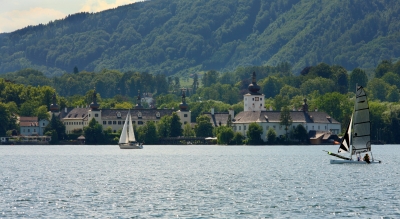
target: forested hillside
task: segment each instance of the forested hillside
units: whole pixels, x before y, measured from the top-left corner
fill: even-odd
[[[38,69],[48,76],[59,76],[66,72],[72,72],[75,66],[80,70],[99,72],[103,69],[115,69],[123,72],[130,71],[148,72],[152,74],[162,73],[166,75],[185,74],[214,69],[219,71],[232,70],[239,66],[268,65],[274,66],[282,62],[288,62],[292,65],[294,73],[299,73],[304,67],[323,62],[331,65],[336,64],[351,70],[357,67],[366,68],[374,68],[382,60],[397,59],[400,55],[400,21],[397,17],[400,13],[400,1],[394,0],[273,0],[192,0],[188,1],[174,0],[153,0],[124,6],[98,13],[79,13],[44,25],[32,26],[10,33],[0,34],[0,74],[28,68]]]

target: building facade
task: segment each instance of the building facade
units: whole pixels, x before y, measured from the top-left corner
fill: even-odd
[[[141,104],[141,98],[138,94],[137,105],[132,109],[100,109],[100,104],[97,103],[96,91],[94,91],[92,98],[92,102],[88,107],[66,108],[59,112],[57,107],[53,107],[54,111],[50,112],[58,116],[64,124],[66,128],[66,134],[71,134],[77,131],[83,130],[93,118],[103,127],[103,130],[110,128],[115,133],[122,129],[127,115],[130,112],[132,118],[132,122],[134,126],[138,127],[142,126],[151,121],[157,123],[163,116],[170,115],[175,111],[179,117],[183,127],[186,123],[190,123],[191,113],[185,99],[185,92],[182,93],[182,102],[179,107],[180,108],[177,112],[173,109],[145,109]]]
[[[234,131],[239,132],[245,136],[250,124],[255,122],[261,126],[263,130],[262,137],[263,141],[267,141],[267,132],[270,128],[274,129],[278,137],[286,134],[285,127],[280,126],[280,119],[281,111],[266,111],[264,103],[264,95],[259,92],[260,88],[256,82],[256,75],[253,71],[252,82],[248,87],[249,93],[244,95],[244,110],[236,115],[233,121],[233,127]],[[308,132],[312,131],[313,132],[328,133],[337,134],[341,133],[341,124],[333,118],[330,117],[327,113],[314,111],[310,112],[308,110],[307,100],[305,99],[302,109],[299,111],[291,111],[290,115],[292,119],[292,124],[290,128],[294,128],[298,125],[305,127]]]

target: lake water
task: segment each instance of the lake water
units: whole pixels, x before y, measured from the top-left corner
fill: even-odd
[[[0,218],[81,218],[85,217],[100,218],[340,218],[344,217],[377,218],[400,218],[400,164],[400,146],[392,145],[378,145],[373,147],[375,159],[381,159],[384,163],[377,165],[331,165],[328,160],[332,158],[321,150],[337,151],[337,146],[147,146],[142,150],[122,150],[117,146],[0,146]]]

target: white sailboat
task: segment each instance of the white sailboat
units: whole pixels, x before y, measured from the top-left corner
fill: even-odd
[[[131,117],[130,111],[129,111],[126,118],[121,134],[119,141],[119,145],[120,149],[143,149],[143,147],[142,143],[137,142],[135,138],[132,122]]]
[[[341,144],[338,150],[338,154],[330,152],[327,152],[328,154],[337,157],[342,159],[340,160],[330,160],[330,164],[371,164],[382,163],[378,160],[374,160],[371,149],[371,143],[370,139],[371,127],[370,120],[369,107],[367,97],[365,92],[362,86],[357,86],[356,93],[356,97],[354,109],[354,112],[352,116],[346,132]],[[347,153],[351,156],[344,156],[339,154],[341,153]]]

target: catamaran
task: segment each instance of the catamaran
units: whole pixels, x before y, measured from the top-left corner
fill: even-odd
[[[131,117],[130,111],[129,111],[126,118],[121,134],[119,141],[119,145],[120,149],[143,149],[143,147],[142,143],[137,142],[135,138],[132,122]]]
[[[370,138],[371,128],[370,120],[369,107],[367,97],[365,92],[362,86],[357,86],[356,91],[356,97],[355,101],[354,112],[352,116],[346,132],[343,138],[338,150],[338,154],[327,151],[328,154],[336,157],[342,159],[340,160],[335,159],[330,161],[331,164],[371,164],[382,163],[378,160],[374,160],[371,149],[371,142]],[[342,153],[349,153],[350,156],[339,155]]]

